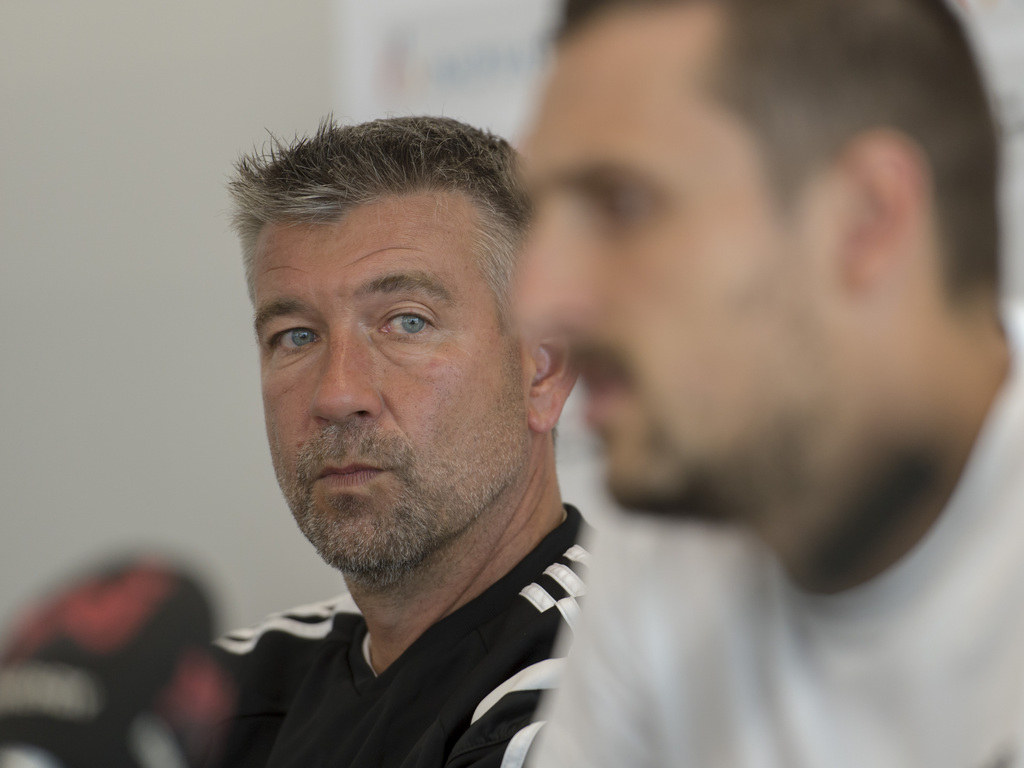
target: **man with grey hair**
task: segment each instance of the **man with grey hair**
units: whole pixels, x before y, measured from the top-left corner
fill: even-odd
[[[574,380],[564,347],[550,338],[523,338],[509,321],[508,298],[530,210],[517,178],[516,154],[505,141],[450,119],[400,118],[342,127],[325,120],[316,134],[241,160],[229,186],[254,310],[268,438],[278,481],[299,526],[324,560],[343,574],[350,592],[340,598],[271,617],[255,629],[232,633],[217,642],[240,684],[239,707],[227,731],[219,763],[228,766],[520,766],[538,726],[530,722],[537,699],[562,661],[552,657],[552,642],[559,625],[572,618],[584,586],[577,572],[589,556],[575,543],[582,523],[578,512],[560,501],[552,432]]]

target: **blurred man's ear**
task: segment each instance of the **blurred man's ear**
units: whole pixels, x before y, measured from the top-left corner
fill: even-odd
[[[852,140],[841,152],[834,165],[842,191],[842,208],[839,224],[839,275],[843,289],[856,294],[873,293],[899,281],[915,270],[915,260],[925,257],[927,243],[934,237],[929,165],[922,150],[910,139],[898,131],[881,129],[865,133]],[[932,267],[942,269],[937,262]]]
[[[543,433],[551,431],[557,423],[565,403],[576,381],[577,373],[571,364],[567,340],[550,338],[526,344],[524,378],[528,376],[528,424],[533,431]]]

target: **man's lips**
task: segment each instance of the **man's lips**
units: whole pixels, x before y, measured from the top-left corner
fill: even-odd
[[[341,466],[326,465],[317,476],[317,480],[322,481],[332,486],[355,486],[364,484],[387,470],[376,466],[360,463],[352,463]]]
[[[574,364],[580,372],[586,391],[586,400],[585,417],[590,426],[599,430],[615,418],[615,413],[631,398],[633,391],[633,382],[628,361],[615,347],[601,343],[585,342],[575,346],[572,352]]]
[[[584,372],[583,377],[586,390],[585,418],[590,426],[599,430],[614,419],[615,412],[624,405],[631,395],[631,389],[624,378],[618,377],[589,375]]]

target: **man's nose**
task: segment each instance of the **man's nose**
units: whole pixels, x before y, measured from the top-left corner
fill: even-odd
[[[330,339],[320,363],[319,378],[311,406],[312,416],[323,423],[341,423],[355,419],[372,420],[379,417],[383,409],[383,400],[376,382],[375,365],[369,342],[355,334]]]
[[[599,305],[597,263],[586,242],[556,209],[540,209],[535,219],[524,255],[517,296],[516,315],[523,330],[529,334],[544,335],[554,334],[577,338],[587,336],[597,319]]]

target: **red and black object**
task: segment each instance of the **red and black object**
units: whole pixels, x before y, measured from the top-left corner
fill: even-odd
[[[49,764],[59,768],[185,768],[200,764],[216,746],[217,727],[233,712],[235,688],[208,648],[214,627],[209,600],[197,580],[160,559],[145,556],[110,564],[73,579],[65,588],[28,611],[14,631],[0,659],[0,767],[17,756],[22,764]]]

